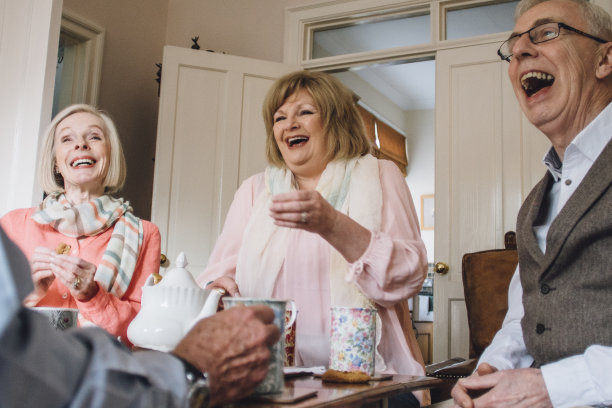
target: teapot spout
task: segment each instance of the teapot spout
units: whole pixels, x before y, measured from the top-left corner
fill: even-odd
[[[203,289],[209,292],[204,305],[198,316],[190,323],[189,329],[195,325],[198,321],[202,319],[210,316],[216,313],[219,301],[222,296],[226,293],[224,289],[215,288],[213,289]]]

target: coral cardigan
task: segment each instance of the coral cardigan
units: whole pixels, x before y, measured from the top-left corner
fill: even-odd
[[[129,287],[121,299],[102,289],[89,301],[81,302],[73,298],[69,290],[59,280],[55,280],[49,288],[45,297],[40,300],[37,306],[44,306],[78,308],[81,317],[103,328],[127,344],[127,327],[140,309],[142,290],[145,281],[150,274],[159,270],[160,260],[160,232],[154,224],[143,220],[143,239],[135,270]],[[80,238],[80,239],[68,237],[59,232],[49,225],[40,225],[30,218],[38,208],[24,208],[9,212],[0,219],[0,224],[7,234],[30,259],[36,247],[43,246],[54,249],[61,243],[67,243],[72,247],[69,255],[79,257],[98,266],[114,228],[109,228],[96,236]]]

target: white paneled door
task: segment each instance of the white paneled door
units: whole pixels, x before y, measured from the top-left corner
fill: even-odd
[[[447,358],[468,355],[468,328],[461,272],[462,254],[488,249],[503,248],[503,236],[506,231],[515,229],[516,215],[525,194],[545,171],[539,162],[548,145],[547,141],[522,115],[507,77],[507,64],[496,56],[497,43],[438,51],[436,59],[436,140],[435,261],[448,264],[448,273],[434,275],[434,361],[441,361]]]
[[[162,251],[172,263],[180,251],[185,252],[191,272],[196,275],[203,270],[220,231],[233,196],[240,183],[249,176],[265,169],[265,132],[261,111],[263,99],[272,82],[280,76],[298,68],[290,65],[168,46],[164,48],[152,210],[152,221],[159,227],[162,238]]]

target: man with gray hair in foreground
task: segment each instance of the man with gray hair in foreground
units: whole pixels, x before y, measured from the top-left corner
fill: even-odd
[[[543,161],[549,170],[527,197],[519,212],[517,224],[518,266],[509,288],[509,308],[502,327],[481,357],[477,369],[470,377],[459,380],[451,392],[455,403],[459,407],[568,407],[580,405],[612,405],[612,219],[612,23],[609,13],[585,0],[521,0],[517,6],[514,31],[498,52],[501,58],[509,62],[508,75],[524,115],[551,141],[552,146]]]
[[[248,395],[265,376],[268,369],[270,354],[269,348],[281,337],[278,327],[273,324],[274,312],[267,306],[238,307],[218,313],[197,323],[178,344],[172,353],[149,351],[131,352],[122,344],[100,328],[73,329],[63,332],[55,331],[49,324],[46,317],[22,306],[22,300],[33,288],[28,260],[0,227],[0,407],[49,407],[170,408],[181,407],[200,408],[227,403]]]

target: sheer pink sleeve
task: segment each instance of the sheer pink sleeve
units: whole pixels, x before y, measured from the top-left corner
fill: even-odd
[[[369,298],[382,305],[388,307],[401,300],[412,297],[419,291],[426,276],[427,264],[427,258],[425,246],[421,239],[419,225],[410,191],[403,176],[394,163],[384,160],[379,160],[379,168],[383,197],[381,227],[380,231],[374,231],[368,248],[360,259],[350,265],[350,272],[353,276],[354,281]]]

